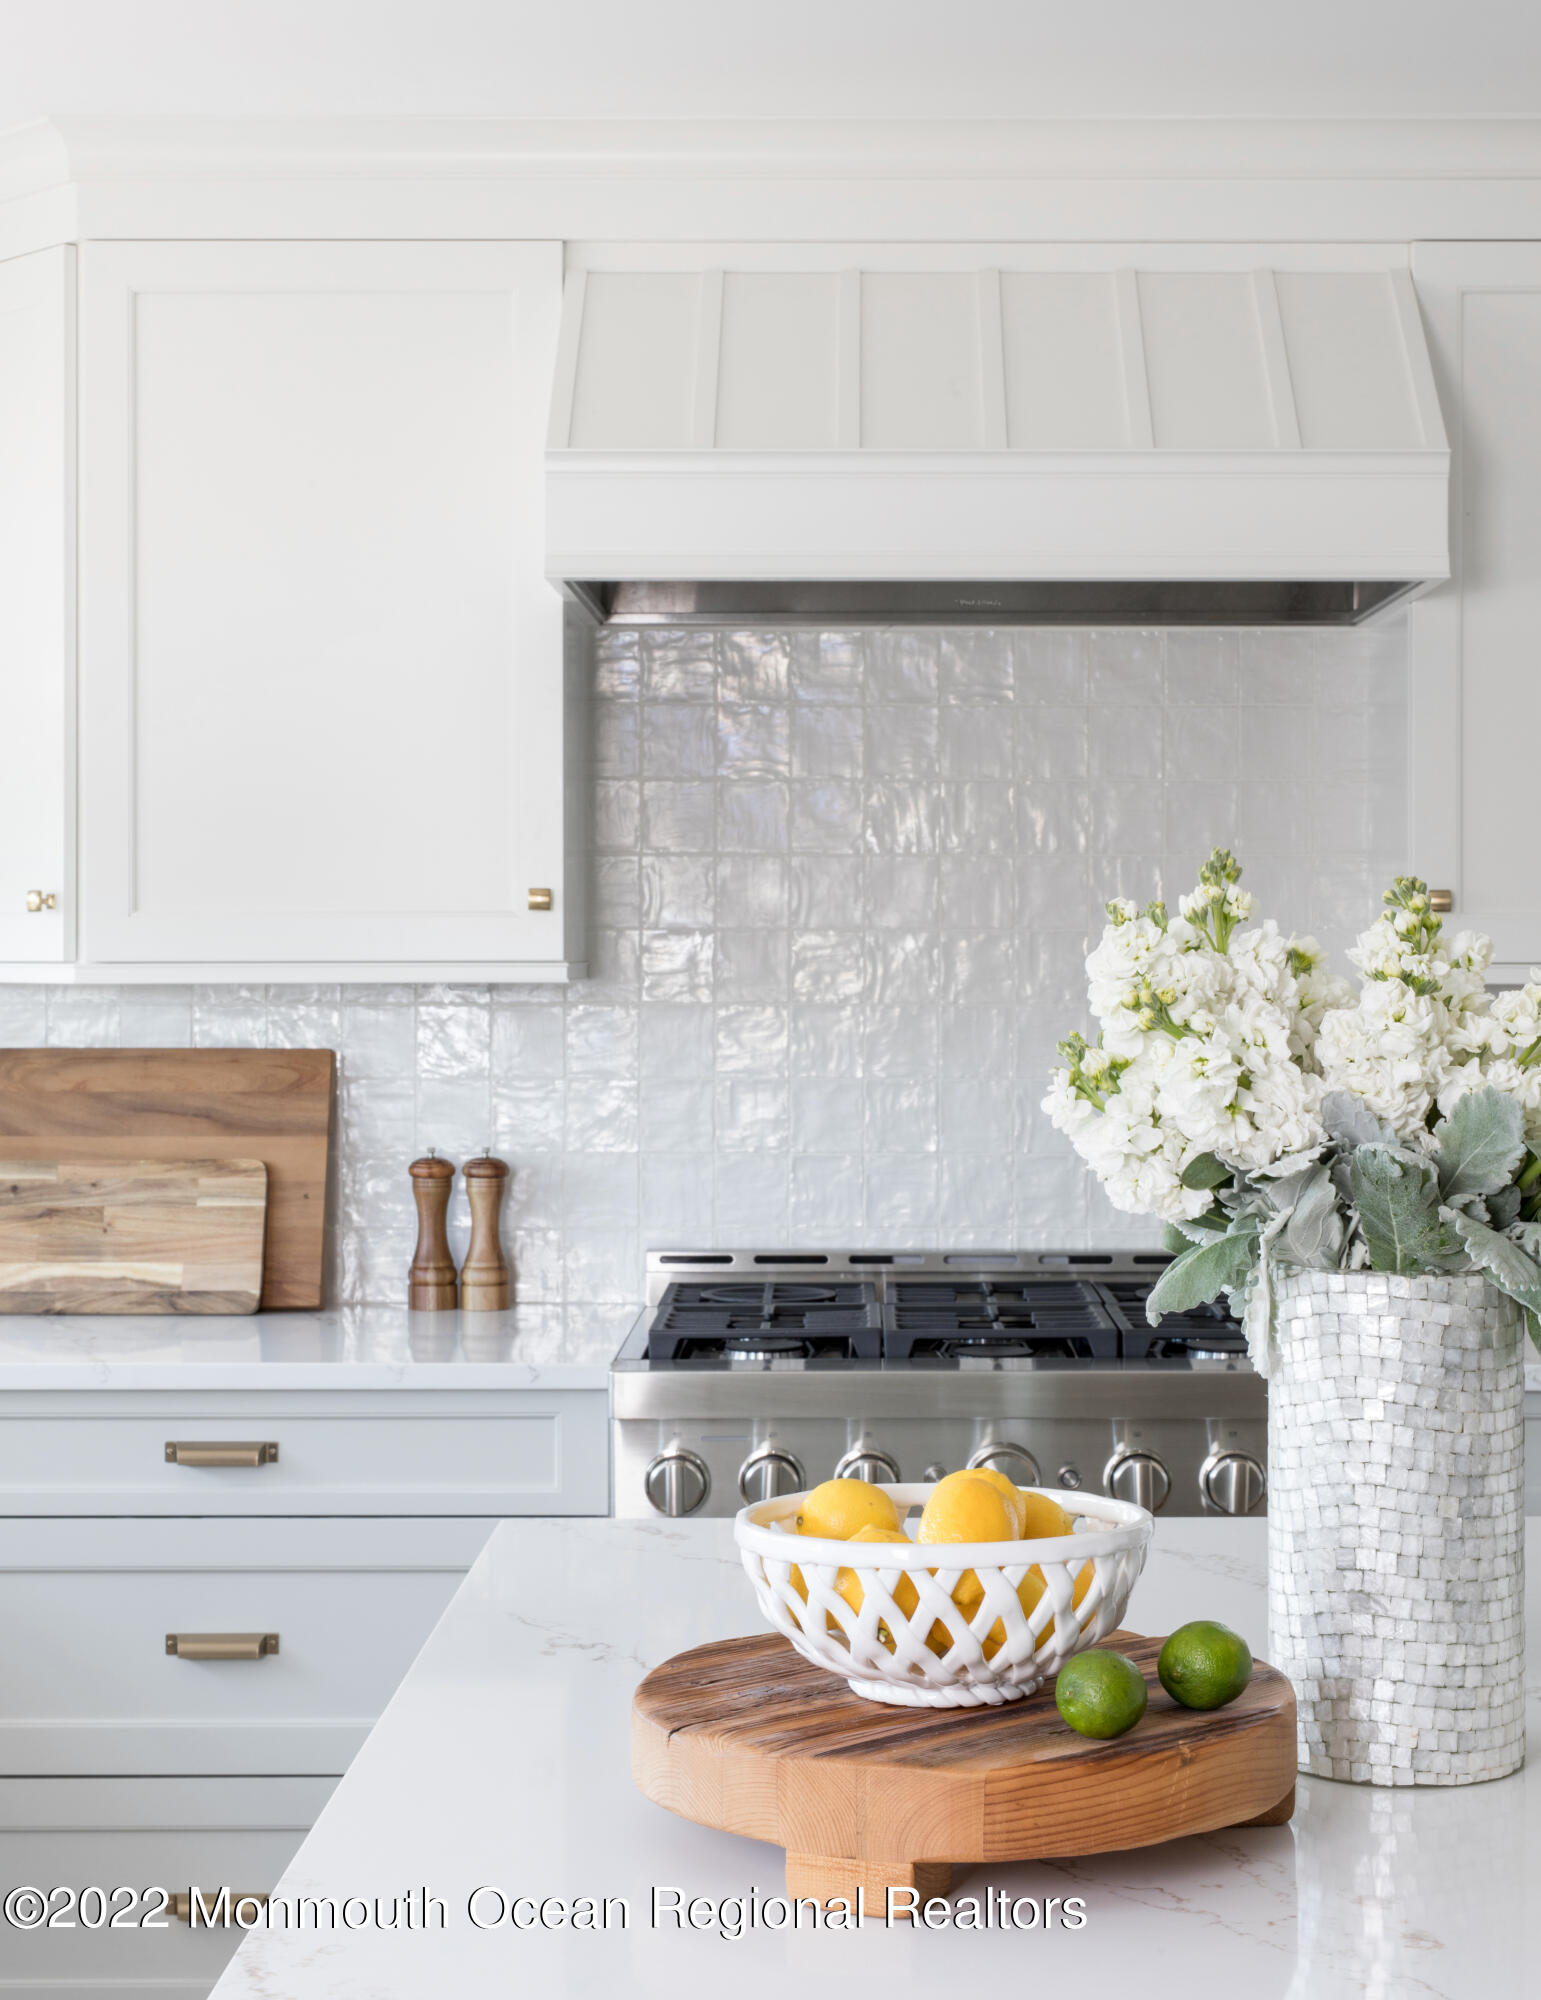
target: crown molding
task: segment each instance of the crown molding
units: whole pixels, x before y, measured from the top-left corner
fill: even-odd
[[[577,243],[672,242],[1352,243],[1541,238],[1541,120],[807,122],[144,118],[58,116],[0,135],[0,257],[64,241],[137,238],[539,238]]]
[[[1180,180],[1541,180],[1541,119],[1328,121],[1282,120],[820,122],[455,120],[423,118],[260,119],[60,117],[0,133],[0,201],[46,191],[66,183],[127,179],[314,177],[448,179],[601,177],[877,180],[1124,180],[1135,176]]]

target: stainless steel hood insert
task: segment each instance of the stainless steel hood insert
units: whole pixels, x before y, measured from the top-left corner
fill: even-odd
[[[570,592],[600,621],[620,627],[745,625],[829,628],[872,625],[1013,626],[1210,626],[1355,625],[1382,614],[1423,587],[1410,582],[1095,582],[787,581],[726,580],[705,582],[569,583]]]
[[[1448,451],[1411,278],[1404,269],[919,269],[913,261],[804,268],[745,251],[743,268],[580,268],[570,275],[547,458],[547,574],[600,617],[627,622],[1350,624],[1375,615],[1448,575]]]

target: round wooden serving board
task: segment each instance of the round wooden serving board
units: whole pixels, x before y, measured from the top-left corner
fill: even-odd
[[[1073,1734],[1056,1711],[1051,1686],[1004,1706],[947,1710],[904,1708],[864,1700],[773,1634],[717,1642],[674,1656],[644,1678],[633,1702],[632,1770],[644,1795],[682,1817],[785,1848],[788,1893],[827,1900],[862,1892],[880,1910],[889,1885],[945,1894],[951,1865],[1122,1850],[1238,1824],[1281,1824],[1292,1816],[1296,1763],[1295,1702],[1287,1679],[1260,1661],[1244,1694],[1222,1710],[1198,1714],[1172,1701],[1155,1676],[1162,1640],[1120,1630],[1105,1643],[1139,1665],[1151,1691],[1145,1719],[1124,1737],[1101,1743]]]

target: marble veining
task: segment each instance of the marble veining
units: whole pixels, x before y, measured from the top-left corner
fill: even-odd
[[[1144,2000],[1191,2000],[1196,1988],[1245,1991],[1251,2000],[1480,2000],[1533,1987],[1537,1963],[1529,1879],[1541,1786],[1537,1769],[1468,1790],[1394,1793],[1303,1777],[1292,1826],[1226,1830],[1145,1850],[969,1869],[953,1894],[1085,1898],[1083,1930],[749,1933],[737,1940],[647,1927],[653,1885],[714,1899],[782,1889],[780,1850],[697,1826],[643,1800],[628,1777],[629,1699],[641,1671],[684,1647],[758,1627],[726,1521],[664,1523],[577,1519],[500,1525],[278,1887],[287,1895],[375,1895],[427,1883],[447,1904],[443,1932],[250,1935],[216,1988],[216,2000],[437,2000],[504,2000],[509,1991],[591,1996],[726,1990],[750,2000],[801,1990],[930,1997],[941,1992],[1138,1992]],[[1162,1522],[1129,1610],[1130,1625],[1157,1632],[1196,1616],[1221,1617],[1266,1651],[1266,1523],[1187,1519]],[[514,1895],[625,1895],[633,1911],[627,1932],[474,1930],[463,1913],[470,1890],[486,1882]],[[1531,1632],[1541,1636],[1541,1522],[1532,1529]],[[1531,1746],[1541,1740],[1541,1700],[1530,1691]]]

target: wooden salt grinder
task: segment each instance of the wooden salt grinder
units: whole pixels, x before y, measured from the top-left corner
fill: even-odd
[[[457,1303],[456,1271],[449,1247],[446,1218],[455,1169],[452,1163],[431,1153],[412,1162],[409,1169],[418,1216],[418,1236],[409,1273],[408,1305],[411,1310],[433,1312],[456,1310]]]
[[[508,1308],[510,1290],[509,1273],[500,1242],[500,1215],[509,1169],[501,1159],[485,1156],[467,1162],[464,1171],[471,1214],[471,1239],[461,1274],[461,1304],[464,1311],[494,1311]]]

